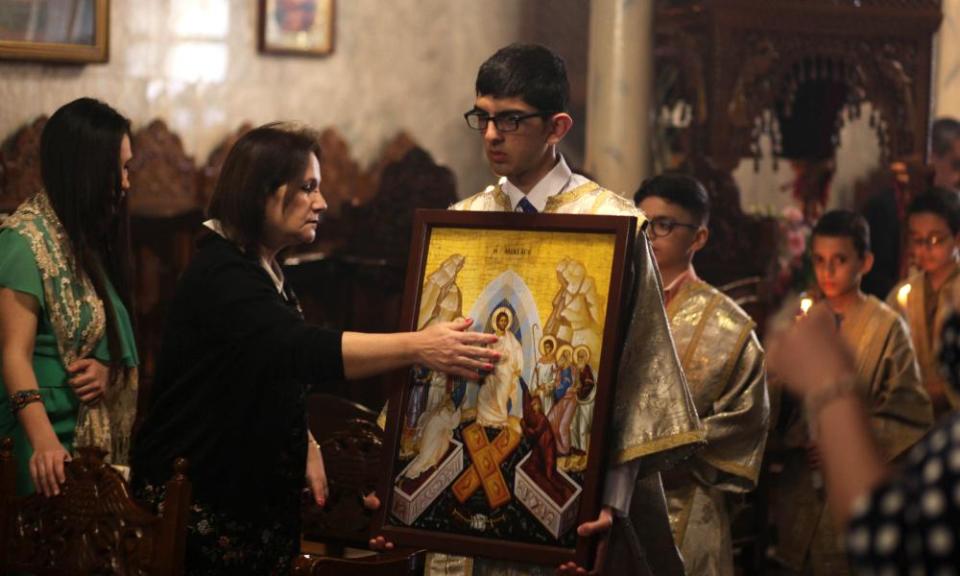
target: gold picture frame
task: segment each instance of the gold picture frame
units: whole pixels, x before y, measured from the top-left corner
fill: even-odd
[[[333,53],[334,41],[334,20],[335,4],[334,0],[259,0],[258,21],[258,48],[261,53],[284,55],[315,56],[325,56]]]
[[[57,2],[41,0],[3,0],[4,10],[0,11],[0,59],[9,60],[71,63],[106,63],[109,58],[109,0],[68,0]]]

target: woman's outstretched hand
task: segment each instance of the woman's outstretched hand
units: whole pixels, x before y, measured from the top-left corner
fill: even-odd
[[[473,319],[460,319],[450,322],[438,323],[416,333],[418,356],[417,363],[429,369],[469,379],[480,379],[493,369],[493,363],[499,359],[499,353],[484,346],[497,342],[498,338],[495,334],[471,332],[466,331],[473,323]]]

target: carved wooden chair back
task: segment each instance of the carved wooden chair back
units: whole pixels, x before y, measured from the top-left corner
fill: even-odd
[[[293,575],[351,576],[355,574],[372,575],[403,575],[419,573],[425,555],[417,550],[401,549],[354,558],[347,547],[366,548],[370,537],[373,513],[362,506],[361,495],[373,491],[381,476],[382,432],[376,422],[376,413],[361,405],[341,397],[317,393],[308,399],[308,416],[312,432],[321,446],[327,473],[330,493],[324,508],[318,508],[311,498],[305,498],[302,511],[303,525],[303,554],[295,561]]]
[[[21,203],[43,187],[40,166],[39,145],[42,132],[48,116],[40,116],[32,122],[13,133],[0,147],[0,213],[10,213]]]
[[[183,573],[187,517],[191,498],[191,486],[185,475],[187,463],[180,458],[175,465],[175,474],[167,484],[167,493],[160,516],[152,514],[133,500],[127,484],[119,472],[104,461],[105,451],[95,448],[80,448],[76,457],[66,464],[66,479],[60,495],[50,498],[37,494],[21,497],[15,495],[15,465],[10,437],[0,440],[0,573],[23,572],[40,576],[102,574],[173,576]]]
[[[305,499],[303,512],[304,537],[309,540],[329,542],[337,541],[346,545],[365,546],[370,536],[369,531],[372,513],[363,508],[359,495],[372,491],[379,480],[382,448],[382,432],[376,424],[376,414],[366,407],[341,397],[325,394],[315,394],[308,397],[308,417],[311,429],[321,448],[328,477],[329,494],[325,508],[318,508],[310,499]]]

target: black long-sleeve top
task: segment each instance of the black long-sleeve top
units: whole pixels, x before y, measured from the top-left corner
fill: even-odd
[[[179,282],[165,329],[157,373],[143,423],[135,437],[131,459],[134,484],[142,481],[161,486],[172,474],[172,461],[181,456],[188,459],[194,499],[232,516],[255,518],[279,507],[296,507],[305,472],[306,446],[305,394],[309,386],[317,387],[343,378],[342,333],[311,326],[304,321],[291,291],[280,292],[258,261],[218,235],[211,234],[200,240],[198,252]]]

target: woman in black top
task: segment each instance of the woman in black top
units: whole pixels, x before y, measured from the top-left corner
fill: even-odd
[[[188,574],[284,574],[300,543],[299,500],[307,457],[307,430],[304,400],[308,388],[322,388],[324,382],[365,377],[413,363],[470,378],[491,368],[497,354],[483,346],[496,340],[490,335],[465,332],[470,322],[463,320],[412,333],[388,334],[339,333],[306,324],[292,292],[284,284],[276,256],[284,248],[313,240],[325,202],[318,189],[320,148],[313,133],[273,124],[250,131],[236,143],[226,160],[209,208],[211,233],[199,243],[199,250],[180,281],[166,326],[156,379],[143,423],[134,441],[132,460],[134,490],[142,499],[158,505],[175,458],[183,456],[189,461],[194,500],[188,533],[186,566]]]

